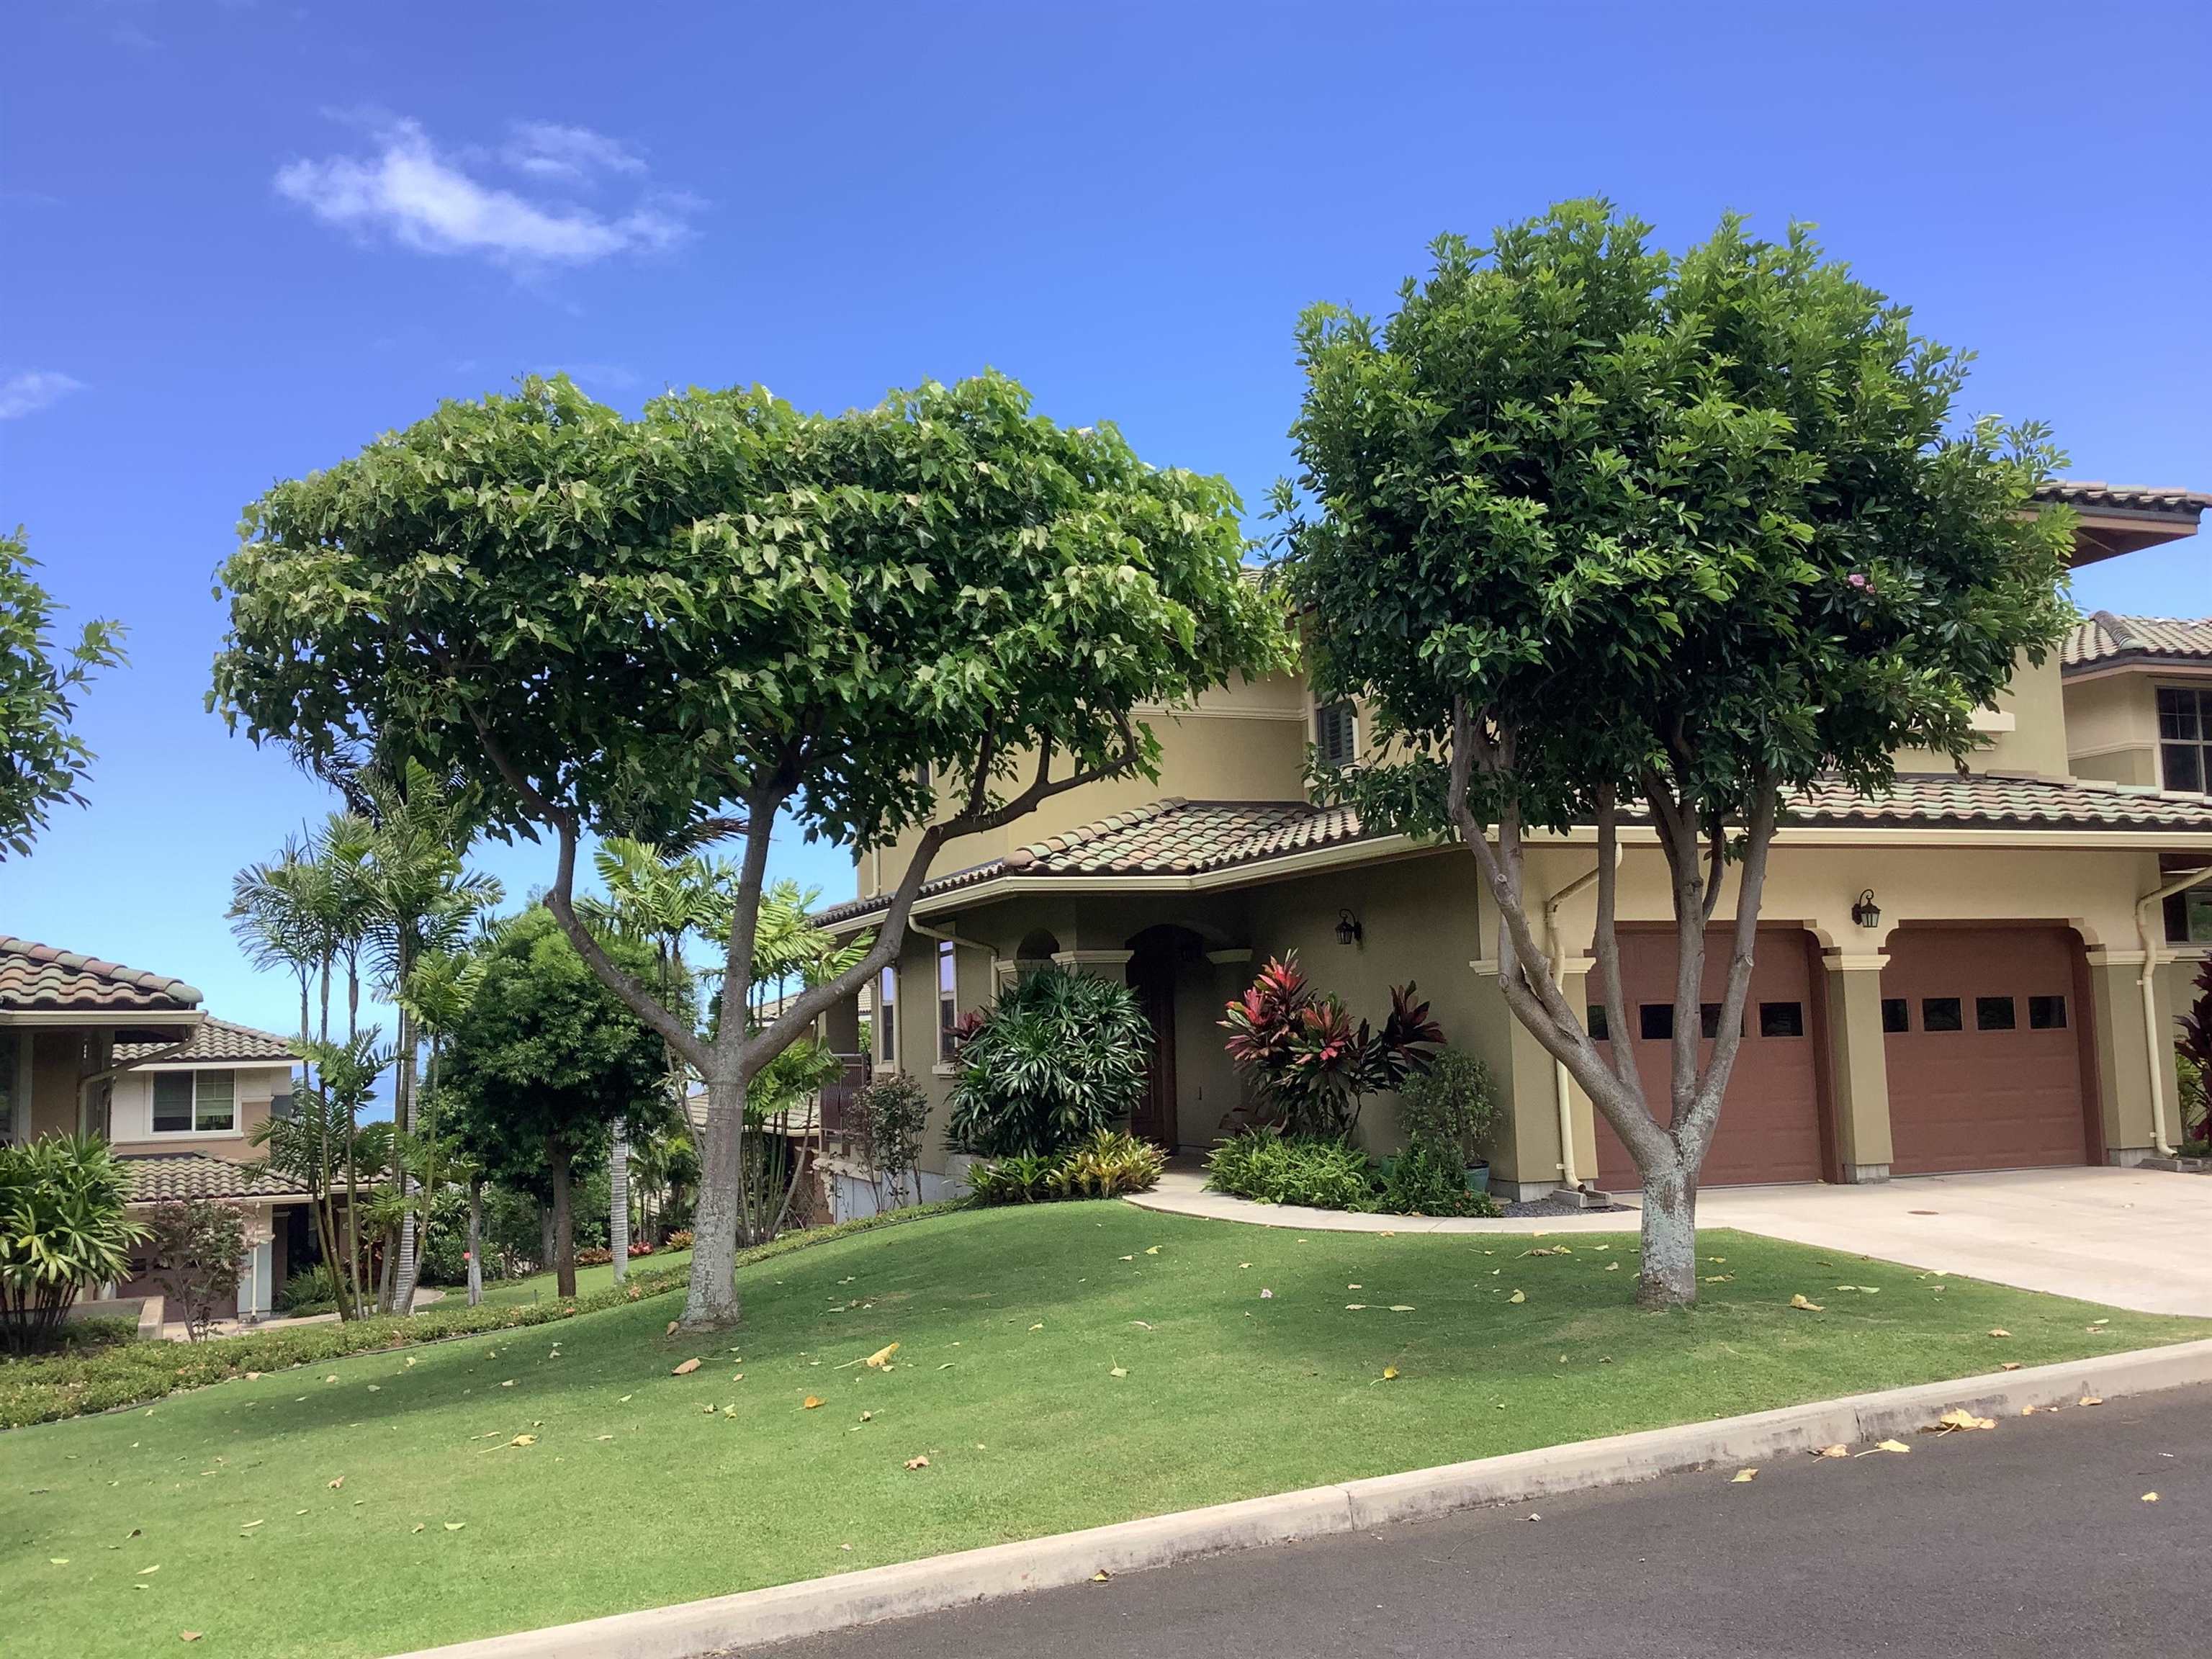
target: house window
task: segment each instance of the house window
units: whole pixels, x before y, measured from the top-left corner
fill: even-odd
[[[896,1005],[896,1000],[897,971],[896,966],[887,965],[880,972],[874,1014],[878,1064],[885,1068],[894,1068],[897,1064]]]
[[[231,1133],[236,1128],[235,1077],[231,1070],[198,1072],[164,1072],[153,1074],[152,1132],[156,1134]]]
[[[937,955],[939,1062],[949,1065],[954,1060],[955,1031],[957,1017],[957,999],[956,947],[950,940],[939,942]]]
[[[1340,768],[1352,765],[1357,753],[1357,720],[1353,706],[1346,701],[1316,708],[1315,714],[1315,739],[1321,763],[1325,767]]]
[[[2157,690],[2163,787],[2169,790],[2197,793],[2206,792],[2212,774],[2212,690],[2191,687],[2165,687]]]
[[[2166,941],[2171,944],[2212,944],[2212,878],[2205,883],[2170,896],[2164,902]],[[2185,868],[2161,871],[2167,878],[2187,872]]]
[[[1773,1038],[1797,1038],[1805,1036],[1803,1004],[1796,1001],[1760,1002],[1759,1026],[1759,1036]]]
[[[1976,999],[1976,1030],[1983,1031],[2016,1030],[2016,1011],[2014,999],[2009,996],[1980,996]]]

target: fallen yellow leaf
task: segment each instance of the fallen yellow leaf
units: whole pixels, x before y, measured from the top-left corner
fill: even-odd
[[[1389,1310],[1395,1312],[1413,1311],[1416,1309],[1411,1304],[1392,1304]]]
[[[1844,1458],[1850,1455],[1848,1444],[1837,1443],[1818,1449],[1814,1455],[1821,1458]]]
[[[159,1563],[138,1570],[138,1576],[143,1577],[157,1572],[161,1570]]]
[[[2016,1370],[2021,1368],[2021,1362],[2002,1362],[2001,1370],[2008,1371]]]
[[[326,1483],[330,1490],[341,1490],[345,1481],[345,1476],[342,1475],[333,1479]]]
[[[1158,1255],[1161,1248],[1156,1245],[1152,1247],[1148,1247],[1144,1253],[1148,1255]]]
[[[906,1461],[904,1466],[906,1469],[911,1471],[917,1470],[929,1467],[929,1461],[926,1455],[918,1455]]]
[[[678,1331],[679,1322],[672,1318],[665,1326],[665,1335],[672,1335]]]
[[[891,1356],[898,1350],[900,1344],[896,1340],[867,1357],[865,1363],[869,1369],[884,1369]]]
[[[537,1443],[537,1436],[524,1432],[514,1437],[507,1443],[508,1446],[518,1448],[527,1447]]]
[[[2084,1395],[2078,1402],[2081,1407],[2091,1407],[2101,1405],[2104,1401],[2101,1397],[2089,1395]]]
[[[1975,1431],[1993,1429],[1996,1425],[1994,1419],[1981,1417],[1962,1408],[1954,1408],[1942,1413],[1936,1426],[1942,1431]]]
[[[690,1358],[673,1367],[672,1375],[680,1376],[689,1375],[700,1369],[702,1361],[697,1358]]]
[[[1117,1364],[1109,1370],[1109,1376],[1118,1379],[1126,1377],[1127,1374],[1127,1370]]]
[[[1789,1306],[1794,1310],[1808,1311],[1821,1311],[1825,1310],[1822,1305],[1811,1301],[1802,1293],[1793,1295]]]
[[[461,1522],[447,1522],[443,1524],[444,1529],[449,1532],[463,1529],[466,1523]]]
[[[818,1396],[810,1395],[805,1398],[802,1403],[802,1408],[805,1410],[812,1410],[819,1407],[825,1402]]]
[[[1747,1468],[1739,1470],[1732,1478],[1731,1484],[1742,1484],[1753,1481],[1756,1477],[1759,1472],[1756,1468]]]
[[[2012,1334],[2008,1330],[2002,1328],[1993,1328],[1987,1333],[1990,1338],[2005,1339],[2009,1338]]]
[[[1516,1288],[1508,1298],[1509,1303],[1516,1304],[1523,1304],[1527,1300],[1524,1291]]]
[[[179,1640],[187,1643],[194,1643],[202,1639],[202,1632],[196,1631],[184,1631],[179,1632]]]
[[[2141,1502],[2156,1504],[2160,1499],[2160,1494],[2154,1491],[2146,1492],[2142,1496]]]
[[[1401,1374],[1395,1366],[1386,1366],[1382,1374],[1383,1380],[1395,1380]]]

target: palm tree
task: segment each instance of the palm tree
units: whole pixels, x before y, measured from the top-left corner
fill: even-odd
[[[325,957],[316,890],[322,877],[314,867],[314,850],[303,840],[289,838],[275,859],[245,867],[234,877],[232,902],[228,913],[235,936],[255,968],[283,969],[296,977],[300,1000],[299,1033],[303,1039],[312,1033],[310,1000],[313,979]]]
[[[253,1144],[267,1148],[270,1169],[307,1187],[324,1260],[331,1264],[342,1319],[359,1318],[364,1310],[359,1246],[360,1197],[356,1174],[362,1160],[359,1111],[373,1097],[374,1081],[390,1059],[377,1045],[378,1030],[371,1028],[339,1044],[307,1038],[303,1045],[313,1080],[295,1091],[291,1116],[267,1120],[253,1133]],[[349,1195],[345,1239],[339,1237],[334,1206],[341,1174]]]
[[[410,759],[397,775],[366,770],[355,781],[368,827],[354,882],[360,897],[364,937],[378,987],[398,1006],[398,1064],[394,1082],[394,1125],[403,1140],[415,1132],[418,1036],[406,989],[416,963],[428,953],[449,951],[460,945],[483,912],[501,901],[503,890],[495,878],[466,870],[462,860],[475,834],[477,802],[472,792]],[[394,1275],[384,1304],[390,1310],[411,1313],[416,1273],[418,1216],[411,1203],[401,1212]],[[402,1158],[398,1176],[402,1197],[412,1197],[415,1179]]]
[[[594,864],[609,897],[589,906],[586,919],[605,932],[638,940],[653,949],[662,1006],[671,1006],[673,992],[690,975],[684,955],[685,941],[693,932],[711,933],[727,916],[735,866],[695,854],[667,854],[647,842],[623,837],[608,837],[594,853]],[[629,1229],[630,1125],[626,1120],[617,1125],[611,1156],[610,1243],[616,1281],[626,1278]],[[671,1103],[680,1120],[689,1078],[672,1044],[666,1045]]]
[[[467,1275],[470,1306],[481,1301],[481,1210],[483,1180],[481,1170],[439,1134],[440,1073],[448,1036],[467,1009],[484,974],[483,958],[470,951],[441,949],[427,951],[416,960],[398,997],[402,1012],[428,1042],[428,1056],[416,1136],[430,1154],[429,1167],[422,1175],[423,1188],[434,1194],[441,1178],[465,1180],[469,1194]]]

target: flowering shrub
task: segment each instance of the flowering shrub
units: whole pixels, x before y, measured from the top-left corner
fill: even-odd
[[[689,1229],[678,1229],[671,1231],[665,1239],[663,1248],[673,1251],[690,1249],[694,1246],[694,1232]]]
[[[1412,981],[1391,988],[1392,1010],[1379,1034],[1364,1019],[1355,1027],[1340,998],[1316,994],[1291,954],[1269,961],[1247,992],[1228,1005],[1221,1025],[1231,1033],[1224,1046],[1239,1072],[1250,1083],[1261,1109],[1295,1136],[1343,1139],[1355,1127],[1364,1096],[1397,1089],[1413,1073],[1429,1066],[1443,1036]]]

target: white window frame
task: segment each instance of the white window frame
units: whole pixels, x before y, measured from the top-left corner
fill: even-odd
[[[937,1066],[940,1071],[948,1071],[954,1066],[953,1030],[959,1017],[957,947],[951,940],[939,940],[937,950]]]
[[[235,1138],[240,1133],[239,1071],[233,1067],[200,1067],[189,1070],[147,1071],[146,1115],[148,1138],[164,1139]],[[190,1127],[183,1129],[163,1129],[158,1124],[157,1090],[162,1079],[182,1077],[191,1084]],[[228,1125],[217,1128],[200,1128],[202,1080],[215,1077],[228,1078],[230,1086],[230,1111]]]
[[[2212,731],[2207,731],[2207,720],[2212,720],[2212,686],[2200,681],[2161,683],[2154,685],[2154,706],[2158,721],[2156,764],[2158,787],[2173,793],[2203,794],[2212,793]],[[2164,711],[2157,707],[2159,697],[2168,692],[2189,694],[2194,702],[2198,730],[2195,738],[2166,738],[2164,729]],[[2166,752],[2169,746],[2196,750],[2199,778],[2196,790],[2179,790],[2167,781]]]
[[[886,1072],[896,1071],[898,1050],[896,1024],[898,1006],[902,1000],[899,994],[899,970],[896,963],[886,964],[879,974],[872,1016],[876,1070]]]

